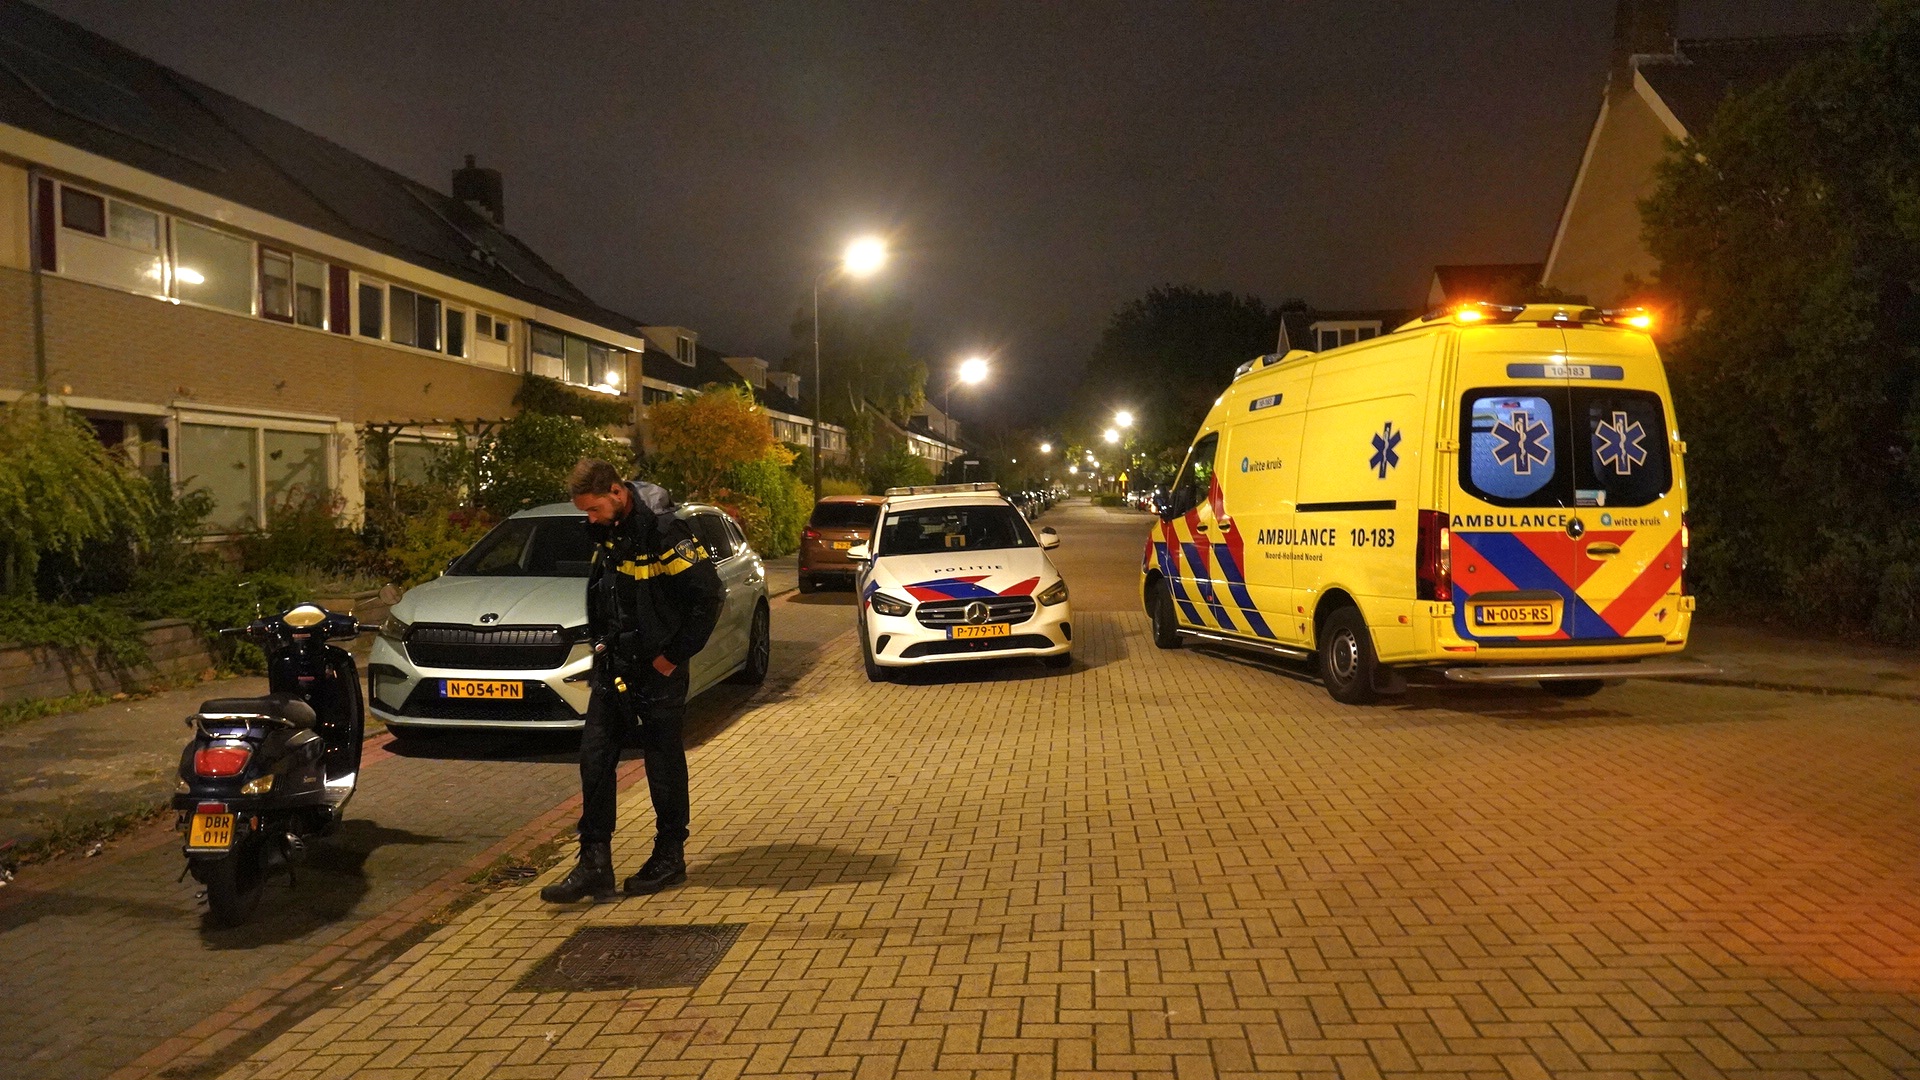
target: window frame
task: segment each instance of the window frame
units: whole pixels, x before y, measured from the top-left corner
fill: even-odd
[[[183,426],[191,425],[250,430],[253,499],[251,528],[265,528],[268,509],[266,498],[266,432],[321,435],[326,489],[337,497],[341,486],[341,468],[339,459],[341,433],[336,422],[268,416],[243,412],[226,412],[202,409],[179,409],[170,419],[168,426],[168,477],[175,491],[179,492],[183,483],[180,447]],[[239,536],[244,531],[214,530],[201,535],[211,538]]]

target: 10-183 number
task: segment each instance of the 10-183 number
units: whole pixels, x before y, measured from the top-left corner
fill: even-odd
[[[1393,547],[1396,541],[1395,530],[1391,528],[1378,528],[1370,529],[1356,528],[1349,530],[1352,545],[1356,547]]]

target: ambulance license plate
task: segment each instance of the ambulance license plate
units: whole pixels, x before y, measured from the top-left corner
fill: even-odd
[[[235,815],[231,813],[214,814],[195,813],[188,834],[187,847],[191,849],[210,849],[225,850],[231,847]]]
[[[1475,625],[1483,627],[1556,627],[1559,621],[1558,604],[1537,603],[1488,603],[1475,605]]]
[[[524,684],[518,681],[466,680],[449,679],[442,682],[442,696],[449,699],[520,700],[524,698]]]
[[[948,628],[950,640],[984,639],[1011,636],[1011,624],[986,624],[984,625],[959,625]]]

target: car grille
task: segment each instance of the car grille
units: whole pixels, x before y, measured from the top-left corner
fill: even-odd
[[[564,664],[573,645],[564,631],[556,627],[505,627],[494,629],[415,625],[407,635],[406,647],[409,658],[417,665],[431,668],[505,670],[551,670]]]
[[[943,655],[979,654],[1021,649],[1043,649],[1053,647],[1056,643],[1043,634],[1028,634],[997,638],[940,641],[916,643],[909,646],[900,653],[903,659]]]
[[[489,700],[447,699],[440,696],[440,680],[429,678],[420,681],[396,714],[400,718],[511,722],[577,722],[582,718],[553,689],[543,683],[529,682],[524,684],[525,697],[521,700]]]
[[[973,603],[984,603],[989,613],[983,624],[1015,624],[1031,618],[1037,606],[1033,596],[1000,596],[988,598],[934,601],[923,603],[917,608],[917,617],[922,625],[932,628],[941,628],[968,624],[966,609]]]

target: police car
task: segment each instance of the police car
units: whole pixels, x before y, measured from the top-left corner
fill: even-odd
[[[1045,553],[1059,545],[1055,530],[1043,527],[1036,535],[1021,512],[991,483],[889,488],[871,543],[854,546],[847,555],[862,565],[857,577],[859,629],[866,675],[873,681],[886,681],[897,670],[920,665],[986,658],[1038,657],[1049,667],[1065,668],[1071,665],[1072,625],[1067,585]]]

